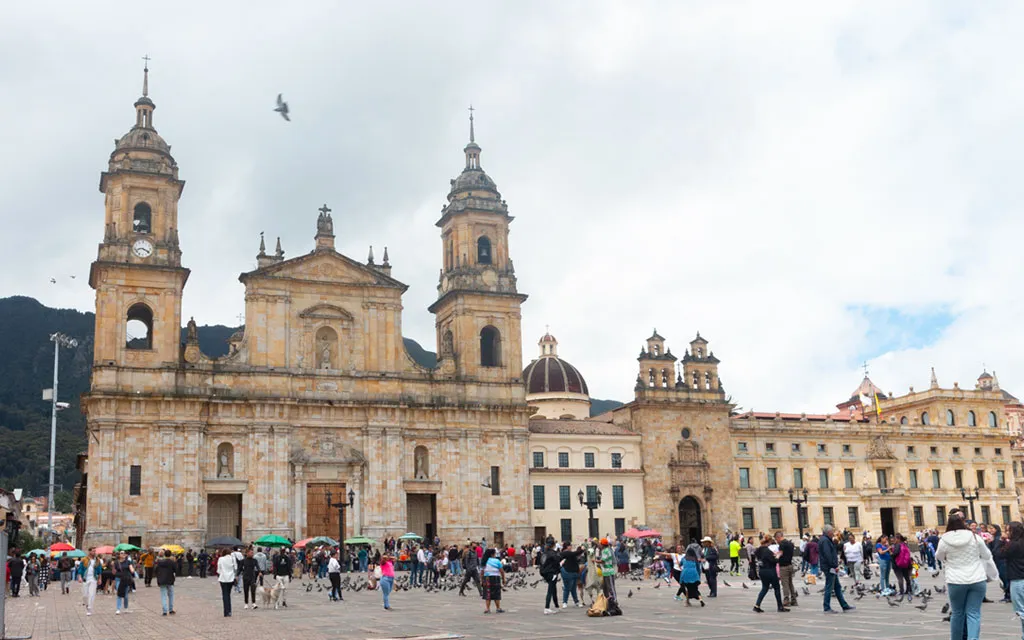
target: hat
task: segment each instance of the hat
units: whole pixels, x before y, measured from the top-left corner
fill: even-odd
[[[701,541],[702,543],[705,542],[713,542],[713,539],[709,536],[705,536]]]
[[[609,542],[607,538],[603,538],[599,541],[602,546],[606,546],[610,543]]]

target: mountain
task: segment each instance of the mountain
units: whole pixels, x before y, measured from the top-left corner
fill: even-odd
[[[76,348],[61,348],[58,399],[71,405],[58,413],[55,476],[56,491],[70,492],[79,477],[76,467],[77,454],[86,451],[85,420],[80,409],[80,395],[88,390],[93,353],[94,313],[68,309],[51,309],[31,298],[21,296],[0,299],[0,446],[0,488],[24,488],[29,495],[46,495],[49,465],[51,402],[42,400],[42,390],[53,387],[53,368],[54,346],[49,337],[57,331],[79,341]],[[228,354],[228,338],[240,328],[212,325],[197,327],[200,346],[205,355],[216,358]],[[403,338],[406,349],[417,363],[430,369],[437,366],[436,354],[425,349],[413,339]],[[618,401],[592,399],[591,415],[598,415],[623,404]]]

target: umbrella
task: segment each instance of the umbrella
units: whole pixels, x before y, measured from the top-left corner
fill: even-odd
[[[313,538],[308,538],[295,542],[293,546],[297,548],[303,548],[313,541]]]
[[[261,537],[254,542],[257,544],[272,547],[289,547],[293,545],[288,539],[278,535],[270,534]]]
[[[117,552],[126,551],[141,551],[140,547],[127,543],[122,543],[117,545],[113,550]]]
[[[59,542],[50,546],[49,551],[52,552],[56,551],[60,552],[65,551],[73,551],[76,549],[71,545],[63,542]]]
[[[157,548],[163,550],[168,550],[172,552],[172,554],[179,555],[183,555],[187,552],[182,546],[175,544],[166,544],[161,546]]]
[[[412,532],[407,532],[407,533],[399,537],[399,540],[423,540],[422,536],[419,535]]]
[[[243,545],[242,541],[237,538],[230,536],[219,536],[207,541],[206,546],[211,547],[228,547],[241,546]]]
[[[330,537],[324,536],[319,536],[311,539],[311,544],[315,545],[319,545],[338,546],[338,542]]]
[[[100,546],[95,548],[95,553],[99,555],[109,554],[114,552],[115,548],[110,545]]]
[[[80,550],[74,549],[74,550],[65,552],[59,551],[56,552],[52,551],[50,553],[52,557],[62,556],[66,553],[67,557],[72,558],[82,558],[86,556],[86,552]]]
[[[48,555],[46,551],[42,549],[36,549],[31,551],[26,555],[32,556],[34,555],[39,556],[43,556]]]
[[[371,545],[376,543],[376,541],[372,539],[366,537],[360,536],[347,539],[344,541],[346,545]]]

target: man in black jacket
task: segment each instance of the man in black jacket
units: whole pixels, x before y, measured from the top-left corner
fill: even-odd
[[[10,581],[11,597],[15,598],[19,597],[20,587],[25,566],[25,564],[19,553],[15,553],[10,561],[8,561],[8,568],[10,571]]]
[[[826,581],[823,604],[825,613],[839,613],[831,608],[831,599],[834,594],[844,612],[856,608],[847,603],[843,597],[838,575],[839,557],[836,545],[833,539],[834,529],[832,525],[824,525],[823,534],[818,540],[819,564],[821,571],[825,576]]]
[[[287,585],[290,582],[293,564],[290,556],[282,549],[273,558],[273,568],[275,579],[275,585],[280,585],[281,589],[279,598],[279,602],[281,606],[287,607],[285,598]]]
[[[173,558],[170,550],[163,550],[163,557],[156,562],[155,569],[157,584],[161,594],[162,616],[175,615],[174,604],[174,587],[177,564]]]
[[[775,540],[778,545],[780,555],[777,562],[779,570],[779,576],[783,593],[783,606],[797,606],[797,593],[793,583],[793,572],[794,574],[793,560],[795,549],[793,542],[786,538],[780,530],[775,533]]]

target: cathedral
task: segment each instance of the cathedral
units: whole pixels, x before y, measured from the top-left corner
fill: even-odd
[[[780,530],[790,535],[829,524],[858,533],[907,532],[943,525],[948,511],[957,506],[982,521],[1002,523],[1019,518],[1018,491],[1024,487],[1024,447],[1017,446],[1024,406],[985,371],[971,388],[942,387],[933,371],[929,388],[896,395],[876,387],[868,377],[833,409],[819,414],[737,411],[719,374],[720,361],[699,332],[678,357],[656,330],[640,348],[637,370],[623,372],[624,390],[632,386],[633,400],[595,415],[584,376],[557,353],[559,344],[549,332],[539,340],[539,355],[523,368],[521,305],[508,237],[511,215],[494,182],[483,170],[471,120],[463,170],[452,182],[439,220],[441,265],[436,301],[428,309],[435,316],[437,366],[425,367],[407,353],[401,331],[404,284],[393,277],[389,254],[359,262],[336,251],[332,211],[326,204],[310,215],[311,251],[287,260],[278,241],[270,253],[262,239],[254,270],[239,274],[245,289],[245,325],[229,341],[228,355],[213,359],[202,352],[193,319],[182,336],[182,301],[189,271],[182,263],[177,206],[185,185],[169,146],[156,131],[146,72],[132,127],[116,144],[98,185],[105,198],[104,232],[89,278],[96,295],[95,353],[90,391],[83,397],[88,443],[78,495],[79,546],[112,543],[202,545],[211,537],[229,535],[248,541],[269,533],[296,539],[319,535],[384,537],[409,531],[450,541],[484,537],[496,546],[555,536],[565,539],[621,533],[630,526],[652,526],[669,539]]]
[[[317,535],[399,535],[410,529],[428,537],[525,540],[532,537],[527,500],[528,408],[522,383],[520,308],[527,296],[518,291],[508,238],[511,217],[494,181],[484,172],[471,121],[464,168],[452,182],[439,220],[441,269],[437,300],[428,308],[436,317],[438,365],[432,369],[417,364],[403,347],[401,317],[404,284],[393,277],[386,249],[380,262],[356,260],[337,252],[330,207],[319,208],[311,252],[286,260],[279,244],[271,254],[261,245],[256,268],[238,276],[245,287],[245,327],[230,339],[230,354],[213,360],[200,351],[194,320],[181,341],[182,301],[190,270],[183,265],[178,233],[178,205],[185,186],[169,146],[154,127],[155,103],[149,98],[147,69],[132,128],[117,141],[98,185],[105,198],[105,232],[89,277],[96,294],[95,356],[90,391],[82,398],[88,434],[84,544],[124,541],[147,545],[171,542],[198,547],[211,536],[230,535],[250,540],[269,533],[297,539]]]

